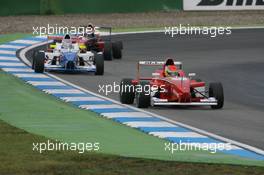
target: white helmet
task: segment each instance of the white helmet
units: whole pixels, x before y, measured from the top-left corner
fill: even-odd
[[[72,41],[70,35],[66,34],[68,35],[65,35],[63,40],[62,41],[62,48],[67,49],[72,48]]]

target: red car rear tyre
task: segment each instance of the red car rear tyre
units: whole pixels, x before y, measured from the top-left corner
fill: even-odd
[[[142,87],[142,91],[138,92],[136,92],[136,106],[139,108],[148,108],[150,105],[150,87],[149,82],[140,82],[140,86]]]
[[[120,90],[119,94],[120,98],[120,102],[124,104],[133,104],[135,96],[135,93],[134,88],[135,88],[132,82],[133,79],[129,79],[125,78],[127,79],[123,79],[120,84]]]
[[[117,59],[121,59],[122,57],[122,49],[123,45],[121,41],[116,41],[118,42],[114,42],[113,41],[112,46],[113,57]]]
[[[104,60],[110,60],[108,61],[112,60],[112,46],[111,42],[105,42],[104,47],[103,53],[104,57]]]

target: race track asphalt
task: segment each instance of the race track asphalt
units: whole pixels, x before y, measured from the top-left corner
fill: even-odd
[[[91,74],[67,74],[55,73],[57,76],[91,91],[98,93],[99,85],[113,84],[113,82],[119,83],[122,78],[134,78],[136,74],[136,65],[139,60],[163,60],[167,57],[175,58],[175,60],[182,61],[186,72],[195,72],[199,78],[207,82],[212,82],[219,81],[223,83],[225,94],[225,107],[221,110],[213,110],[209,107],[152,107],[147,110],[163,116],[225,137],[231,139],[254,146],[264,150],[264,39],[264,29],[249,29],[245,30],[233,30],[231,35],[212,38],[208,36],[195,35],[179,36],[172,38],[161,33],[156,33],[134,34],[114,36],[113,40],[122,40],[124,45],[124,50],[123,59],[110,61],[105,62],[105,76],[95,76]],[[119,93],[110,93],[108,97],[119,100]],[[29,51],[26,56],[31,60],[33,51]]]

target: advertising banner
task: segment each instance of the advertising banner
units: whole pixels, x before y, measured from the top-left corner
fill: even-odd
[[[183,0],[183,6],[184,10],[190,10],[197,11],[202,10],[200,11],[213,10],[264,10],[264,0]]]

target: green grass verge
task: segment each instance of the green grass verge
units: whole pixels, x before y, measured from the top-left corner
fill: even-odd
[[[20,33],[15,33],[17,34],[12,34],[0,35],[0,44],[14,40],[25,37],[27,37],[32,36],[30,34]]]
[[[264,171],[264,167],[255,167],[224,165],[182,163],[161,161],[119,157],[100,154],[79,154],[75,152],[58,151],[54,152],[47,152],[40,154],[32,151],[32,142],[45,142],[47,138],[31,134],[22,130],[9,125],[0,120],[0,162],[1,160],[0,169],[0,174],[9,174],[30,175],[34,174],[65,175],[110,175],[124,174],[131,175],[145,174],[152,175],[174,175],[177,171],[177,175],[187,175],[191,174],[202,175],[224,175],[228,174],[245,175],[251,174],[252,175],[261,175]]]
[[[135,157],[168,160],[186,161],[216,163],[228,163],[241,164],[256,163],[260,165],[264,162],[254,161],[250,161],[233,156],[226,155],[221,153],[213,154],[203,151],[179,151],[174,153],[173,155],[166,151],[164,151],[164,145],[166,141],[143,133],[139,131],[117,123],[113,121],[99,116],[93,112],[82,110],[58,100],[54,97],[46,94],[25,83],[21,80],[1,71],[0,82],[1,82],[0,89],[2,93],[0,101],[0,118],[5,121],[13,125],[23,129],[29,132],[66,142],[84,143],[89,142],[100,142],[100,153],[120,155],[128,157]]]
[[[57,100],[52,97],[42,93],[14,77],[0,71],[0,90],[1,94],[0,103],[0,118],[6,122],[24,129],[18,129],[0,121],[0,174],[6,174],[10,173],[19,174],[39,174],[43,173],[50,174],[138,174],[139,171],[142,174],[176,174],[204,174],[264,174],[264,167],[255,167],[228,165],[221,165],[165,161],[152,160],[152,159],[186,161],[192,161],[219,162],[228,163],[225,156],[219,154],[218,156],[199,152],[178,152],[172,156],[163,151],[163,141],[157,138],[143,134],[138,131],[99,117],[92,113],[75,108]],[[37,143],[46,142],[50,138],[73,142],[91,142],[95,141],[100,142],[100,153],[88,152],[82,154],[72,151],[47,151],[41,154],[32,150],[32,143]],[[229,163],[237,163],[254,164],[254,162],[250,162],[233,157],[229,157]],[[149,159],[128,158],[116,156],[118,155],[129,157],[151,158]],[[36,133],[37,135],[29,134]]]

